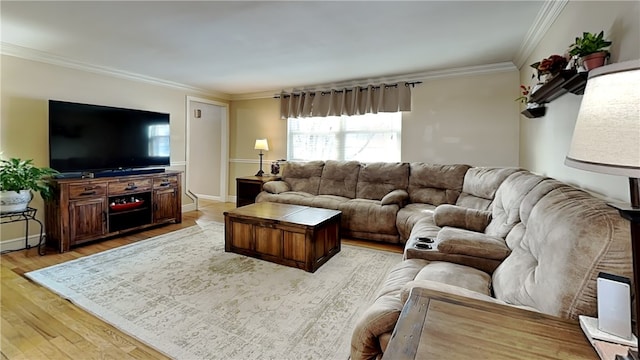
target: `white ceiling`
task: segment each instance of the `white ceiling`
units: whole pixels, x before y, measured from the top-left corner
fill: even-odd
[[[399,79],[404,75],[415,75],[452,69],[518,62],[534,40],[534,35],[553,11],[554,2],[536,1],[224,1],[144,1],[132,2],[110,1],[31,2],[27,1],[2,1],[0,5],[2,53],[114,73],[232,95],[284,90],[330,84],[383,79]]]

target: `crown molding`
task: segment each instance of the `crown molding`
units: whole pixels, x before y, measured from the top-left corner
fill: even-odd
[[[538,14],[514,58],[513,62],[519,70],[523,66],[526,60],[533,52],[552,25],[563,11],[569,0],[549,0],[551,1],[546,1]]]
[[[351,80],[342,82],[312,85],[299,88],[283,89],[243,94],[239,94],[231,95],[231,100],[246,100],[266,98],[272,98],[282,92],[310,91],[323,90],[334,88],[347,88],[369,84],[373,84],[394,83],[402,81],[424,81],[442,78],[487,74],[508,71],[517,71],[516,66],[511,62],[503,62],[501,63],[463,67],[441,70],[419,72],[393,76],[388,76],[356,80]]]
[[[179,83],[135,73],[123,71],[118,69],[90,64],[46,52],[24,47],[6,42],[0,42],[0,54],[55,65],[68,68],[110,76],[130,80],[168,87],[210,96],[225,100],[231,100],[231,95],[229,94],[207,89],[195,87]]]
[[[300,88],[281,89],[241,94],[229,94],[201,88],[194,87],[183,84],[107,67],[92,65],[56,55],[0,41],[0,53],[6,55],[89,72],[157,85],[165,86],[218,98],[226,101],[272,98],[283,91],[287,92],[319,90],[333,88],[353,87],[365,84],[372,84],[393,83],[401,81],[421,81],[444,78],[494,73],[499,72],[517,70],[513,62],[506,62],[475,66],[462,67],[442,70],[418,72],[392,76],[384,76],[373,78],[350,80],[339,82],[311,85]]]

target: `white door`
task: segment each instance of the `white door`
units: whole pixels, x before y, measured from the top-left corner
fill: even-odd
[[[186,177],[187,191],[198,198],[222,201],[226,201],[227,187],[228,155],[228,105],[204,99],[187,97],[187,118],[187,172]]]

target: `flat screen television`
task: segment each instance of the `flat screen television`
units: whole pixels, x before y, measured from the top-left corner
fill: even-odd
[[[62,173],[93,172],[106,172],[116,170],[128,170],[170,166],[170,116],[166,113],[155,112],[98,105],[49,100],[49,141],[50,167]]]

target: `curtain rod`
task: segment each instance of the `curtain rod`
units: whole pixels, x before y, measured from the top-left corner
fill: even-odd
[[[318,92],[322,95],[324,95],[331,92],[331,90],[322,90],[324,91],[310,91],[309,94],[313,96]],[[416,87],[414,86],[423,82],[421,81],[414,81],[412,82],[406,82],[405,85],[406,86]],[[285,97],[296,96],[300,96],[300,93],[293,92],[293,93],[282,95]],[[336,93],[348,92],[352,92],[354,89],[346,89],[342,90],[335,90]],[[384,84],[385,88],[393,87],[397,87],[399,85],[396,83],[394,84]],[[380,89],[381,85],[372,86],[373,89]],[[360,91],[364,91],[368,89],[368,85],[367,87],[361,87]],[[276,94],[273,98],[280,98],[281,96],[280,94]]]

